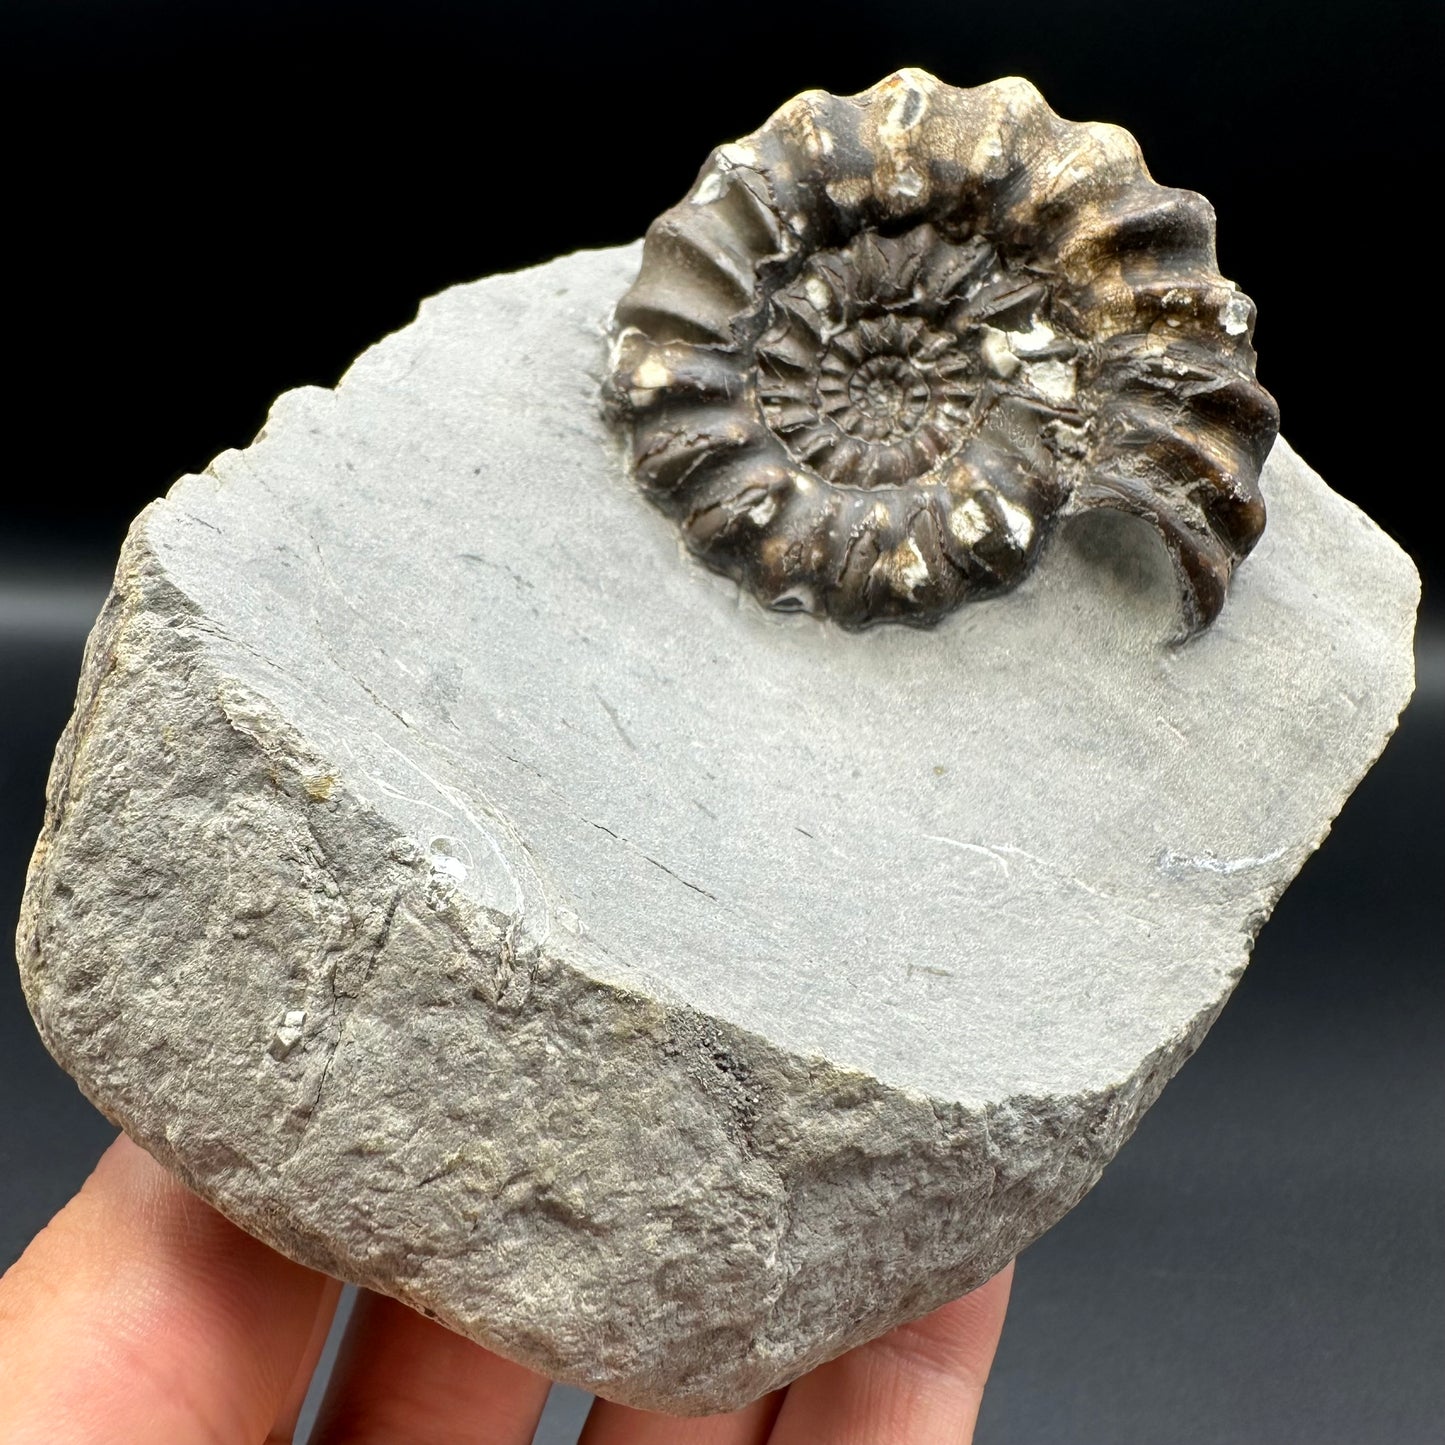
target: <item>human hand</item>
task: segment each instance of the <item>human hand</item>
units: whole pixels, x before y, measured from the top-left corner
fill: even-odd
[[[340,1284],[286,1259],[227,1222],[123,1136],[108,1150],[85,1185],[0,1281],[0,1440],[16,1445],[275,1445],[293,1440],[299,1413],[335,1309]],[[587,1420],[583,1445],[967,1445],[1002,1326],[1012,1267],[974,1293],[818,1368],[790,1386],[730,1415],[679,1419],[598,1401]],[[312,1441],[316,1445],[525,1445],[530,1442],[550,1385],[547,1378],[485,1350],[390,1299],[360,1296]]]

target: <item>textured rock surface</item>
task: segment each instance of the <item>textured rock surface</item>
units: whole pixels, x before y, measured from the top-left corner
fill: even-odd
[[[253,446],[184,481],[136,523],[88,654],[75,718],[61,745],[20,929],[24,982],[45,1040],[94,1100],[222,1210],[296,1258],[406,1299],[514,1358],[617,1399],[673,1411],[731,1407],[983,1280],[1081,1197],[1218,1013],[1271,906],[1387,738],[1410,689],[1415,573],[1395,546],[1279,443],[1262,478],[1271,524],[1212,631],[1177,649],[1169,564],[1142,522],[1091,517],[1067,530],[1018,592],[957,614],[932,634],[891,627],[851,636],[810,618],[771,615],[683,553],[670,523],[637,495],[597,408],[605,322],[639,259],[625,247],[455,289],[358,361],[338,390],[288,393]]]

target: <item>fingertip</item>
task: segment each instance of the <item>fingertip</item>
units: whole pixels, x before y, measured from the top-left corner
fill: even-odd
[[[8,1383],[0,1403],[0,1439],[61,1438],[82,1445],[91,1441],[250,1440],[264,1437],[282,1404],[312,1329],[325,1278],[282,1257],[225,1220],[122,1134],[105,1152],[84,1186],[37,1237],[0,1284],[0,1371]]]
[[[820,1367],[790,1387],[772,1439],[773,1445],[811,1445],[824,1438],[832,1445],[905,1445],[924,1440],[970,1441],[1001,1332],[1013,1276],[1012,1262],[979,1288]]]

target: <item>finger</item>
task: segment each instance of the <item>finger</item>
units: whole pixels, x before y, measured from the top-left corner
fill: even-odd
[[[1012,1264],[978,1290],[818,1368],[790,1387],[769,1445],[966,1445],[971,1440],[985,1383],[1001,1332],[1012,1276]]]
[[[472,1445],[530,1445],[550,1384],[545,1377],[494,1354],[391,1299],[364,1292],[359,1295],[311,1445]]]
[[[110,1147],[78,1195],[57,1215],[0,1283],[0,1439],[19,1445],[65,1440],[69,1445],[194,1445],[250,1445],[266,1437],[289,1386],[313,1324],[325,1278],[285,1259],[226,1221],[123,1136]]]
[[[768,1440],[771,1429],[782,1403],[782,1392],[774,1392],[740,1411],[706,1417],[682,1418],[638,1410],[599,1399],[592,1408],[577,1445],[761,1445]]]
[[[332,1325],[343,1286],[340,1280],[326,1278],[313,1320],[311,1331],[300,1357],[266,1445],[291,1445],[312,1380]]]

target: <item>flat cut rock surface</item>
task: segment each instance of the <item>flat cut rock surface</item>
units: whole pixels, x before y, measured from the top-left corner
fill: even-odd
[[[1176,648],[1173,582],[1153,534],[1125,517],[1084,518],[1055,538],[1037,572],[1015,593],[965,608],[930,633],[885,626],[861,635],[765,611],[684,553],[671,524],[638,495],[598,406],[608,315],[639,263],[632,246],[458,287],[425,303],[416,322],[363,355],[336,389],[283,395],[255,444],[182,481],[135,524],[88,654],[76,715],[61,745],[20,929],[24,984],[46,1042],[99,1106],[237,1222],[302,1261],[402,1298],[516,1360],[627,1403],[680,1412],[731,1408],[986,1279],[1080,1199],[1223,1007],[1263,920],[1391,733],[1411,689],[1416,575],[1401,551],[1279,442],[1262,477],[1271,521],[1215,628]]]

